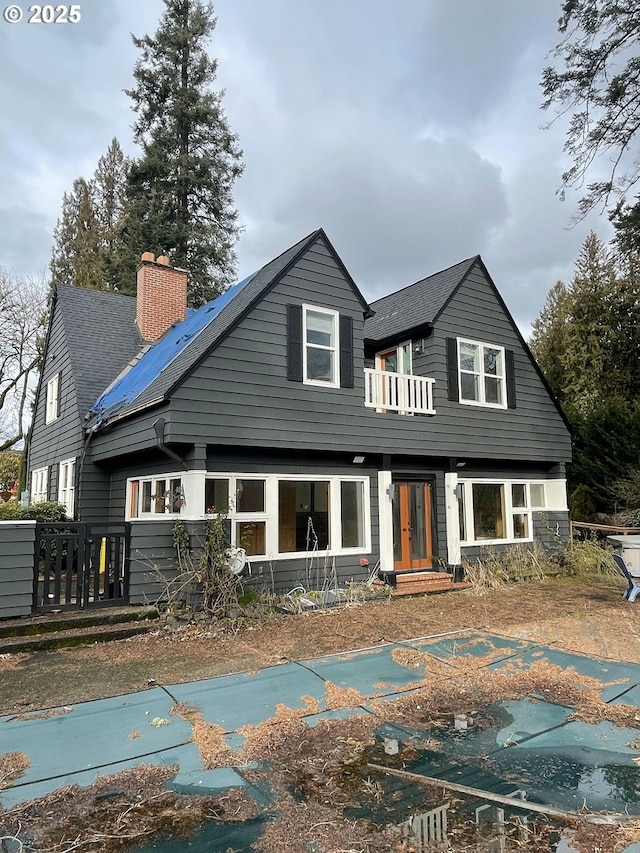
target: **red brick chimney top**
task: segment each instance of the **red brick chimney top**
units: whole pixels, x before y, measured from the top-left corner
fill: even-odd
[[[137,270],[137,289],[136,322],[143,340],[154,343],[173,325],[185,319],[187,304],[187,282],[188,276],[187,271],[171,267],[169,258],[163,255],[156,258],[152,252],[144,252]]]

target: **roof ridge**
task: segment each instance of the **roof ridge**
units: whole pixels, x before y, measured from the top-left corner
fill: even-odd
[[[420,284],[422,284],[430,279],[448,272],[458,266],[468,264],[468,268],[481,257],[479,254],[469,257],[442,269],[391,292],[380,297],[370,303],[372,309],[378,301],[379,302],[389,297],[395,296],[410,288]]]

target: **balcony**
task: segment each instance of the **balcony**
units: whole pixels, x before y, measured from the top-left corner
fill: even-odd
[[[433,404],[433,388],[435,380],[430,378],[365,368],[365,407],[373,408],[381,412],[396,412],[402,414],[412,414],[435,415],[435,410]]]

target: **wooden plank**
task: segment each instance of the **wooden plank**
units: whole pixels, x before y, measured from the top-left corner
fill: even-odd
[[[439,787],[459,793],[527,811],[530,811],[565,820],[577,820],[597,824],[610,824],[614,825],[632,820],[637,820],[637,816],[620,813],[601,815],[566,811],[550,805],[537,803],[511,796],[503,795],[437,778],[372,763],[368,763],[368,767],[393,776],[429,786]]]

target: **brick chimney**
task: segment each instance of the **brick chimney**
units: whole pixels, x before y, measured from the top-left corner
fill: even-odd
[[[155,257],[152,252],[144,252],[141,257],[141,261],[137,268],[137,289],[136,322],[143,340],[149,342],[156,342],[174,324],[185,319],[187,303],[187,285],[188,273],[184,270],[172,268],[168,257],[164,256]]]

